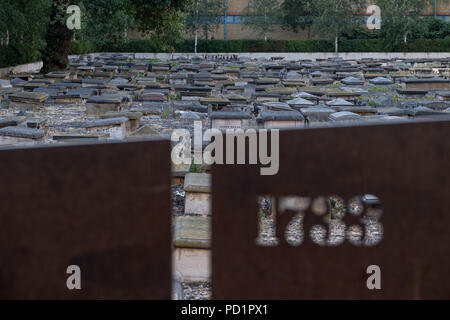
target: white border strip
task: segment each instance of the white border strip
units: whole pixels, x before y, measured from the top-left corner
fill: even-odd
[[[287,60],[310,60],[334,58],[338,57],[347,60],[372,59],[433,59],[450,58],[450,52],[425,52],[421,53],[405,52],[388,52],[384,53],[370,52],[364,52],[328,53],[323,53],[318,53],[198,53],[197,56],[202,56],[206,55],[210,56],[217,55],[228,56],[235,55],[252,59],[279,57],[283,57]],[[192,53],[176,53],[172,54],[168,53],[104,53],[105,54],[126,54],[131,55],[137,59],[154,59],[165,60],[174,59],[178,57],[192,58],[196,55]],[[103,53],[93,53],[90,56],[96,57]],[[69,58],[77,58],[78,54],[77,55],[69,56]]]

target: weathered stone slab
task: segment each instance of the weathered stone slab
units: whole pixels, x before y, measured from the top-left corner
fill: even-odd
[[[21,103],[43,103],[47,100],[49,96],[45,93],[41,92],[22,92],[20,93],[15,93],[11,94],[8,96],[11,101]]]
[[[0,128],[8,127],[17,126],[25,121],[26,121],[26,117],[22,116],[12,116],[14,117],[9,117],[1,118],[0,121]]]
[[[9,80],[0,79],[0,89],[12,88],[12,86]]]
[[[261,112],[261,118],[264,122],[271,121],[304,121],[304,117],[303,116],[300,112],[296,111],[280,111],[272,112],[265,111]]]
[[[267,110],[274,111],[293,111],[293,109],[288,105],[290,104],[279,102],[266,102],[262,104],[262,107]]]
[[[383,77],[376,77],[372,79],[369,82],[374,85],[390,85],[394,83],[393,81],[387,78]]]
[[[173,245],[177,248],[209,249],[210,249],[211,245],[211,227],[210,229],[211,217],[195,216],[184,216],[175,218],[174,237]]]
[[[450,90],[448,91],[442,91],[436,92],[436,95],[439,100],[450,101]]]
[[[185,214],[192,214],[199,215],[210,216],[212,212],[211,208],[212,198],[210,193],[190,192],[186,192],[185,203]],[[186,182],[186,176],[185,179]]]
[[[296,128],[300,128],[304,127],[305,119],[301,113],[297,111],[279,111],[273,112],[267,111],[263,111],[260,115],[260,120],[264,123],[264,128],[269,129],[281,129]]]
[[[41,88],[36,88],[35,87],[34,92],[38,92],[47,94],[50,98],[52,96],[56,96],[60,93],[60,89],[59,88],[55,88],[43,87]]]
[[[184,189],[186,192],[201,193],[210,193],[211,191],[211,175],[209,174],[201,173],[203,174],[195,173],[190,173],[186,175],[185,180]]]
[[[100,116],[101,119],[108,119],[121,118],[126,117],[129,121],[126,122],[126,128],[127,132],[132,132],[136,130],[140,127],[140,120],[143,115],[142,113],[138,112],[130,112],[123,111],[121,112],[109,112]]]
[[[339,99],[335,99],[327,102],[325,103],[329,106],[335,107],[336,106],[354,106],[354,104],[353,103],[348,101],[341,98],[337,98]]]
[[[347,77],[343,79],[342,78],[341,82],[346,85],[364,85],[364,81],[361,79],[354,77]]]
[[[120,117],[118,118],[109,118],[98,120],[90,121],[83,124],[83,127],[86,128],[108,127],[111,126],[119,126],[127,122],[129,118],[124,117]]]
[[[139,112],[146,116],[151,115],[161,115],[163,111],[164,110],[170,107],[168,103],[147,103],[139,107],[135,107],[131,108],[131,111],[135,112]]]
[[[303,98],[295,98],[295,99],[287,101],[286,102],[289,106],[293,107],[298,106],[311,106],[316,104],[312,102]]]
[[[286,95],[290,95],[295,93],[298,91],[294,88],[288,87],[277,87],[273,88],[266,88],[265,91],[270,94]]]
[[[176,248],[173,253],[172,262],[174,268],[174,272],[180,275],[182,281],[192,282],[193,281],[211,281],[211,250],[203,249],[180,248]]]
[[[300,111],[305,118],[312,122],[324,122],[329,121],[329,115],[336,112],[334,109],[324,106],[316,106],[318,107],[301,108]]]
[[[130,137],[144,137],[157,136],[160,134],[158,130],[154,126],[148,125],[144,125],[130,135]]]
[[[442,78],[435,77],[435,78],[426,79],[410,78],[404,78],[401,80],[405,85],[407,89],[413,89],[430,90],[428,91],[435,90],[450,90],[450,80]]]
[[[168,99],[167,95],[161,92],[150,91],[146,90],[140,96],[140,100],[143,101],[148,101],[163,102],[168,100]]]
[[[44,118],[32,118],[27,120],[27,126],[28,128],[37,129],[41,129],[45,128],[47,123],[48,119]]]
[[[324,78],[312,78],[314,79],[310,79],[310,83],[314,86],[322,86],[326,85],[333,84],[335,80],[334,79]]]
[[[104,104],[114,104],[119,105],[124,102],[125,102],[125,100],[124,96],[119,95],[107,94],[106,95],[96,96],[91,96],[87,102],[87,103]]]
[[[194,102],[190,103],[180,102],[174,102],[174,106],[175,110],[185,111],[189,111],[203,113],[207,113],[208,111],[208,107]]]
[[[226,98],[222,97],[207,97],[205,98],[201,98],[200,101],[201,104],[206,105],[224,106],[232,104],[231,103],[231,101]]]
[[[0,129],[0,136],[5,136],[19,138],[36,140],[41,139],[45,136],[45,131],[36,129],[33,129],[21,127],[16,127],[12,126],[14,127],[5,127]]]
[[[409,88],[403,89],[405,88],[397,88],[396,90],[399,94],[406,95],[426,95],[429,91],[424,89],[414,88],[416,89]]]
[[[329,119],[332,121],[359,121],[363,119],[363,117],[355,113],[346,111],[341,111],[343,112],[338,112],[331,114],[330,113]]]
[[[129,120],[125,116],[120,118],[116,118],[96,120],[87,122],[83,124],[83,127],[87,129],[90,133],[94,132],[103,131],[109,134],[109,139],[114,140],[120,140],[125,139],[127,130],[126,129],[126,124]]]
[[[88,99],[92,96],[95,95],[99,95],[100,91],[100,90],[93,88],[79,88],[75,89],[72,89],[67,91],[66,95],[71,96],[77,96],[84,99]]]

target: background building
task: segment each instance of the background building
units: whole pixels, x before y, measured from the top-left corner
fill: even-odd
[[[252,30],[245,27],[241,18],[246,15],[245,10],[248,5],[248,0],[223,0],[225,9],[222,18],[223,23],[219,25],[215,33],[209,36],[210,38],[218,40],[230,40],[249,39],[254,40],[263,39]],[[307,30],[301,30],[297,33],[290,30],[281,28],[281,26],[276,26],[274,32],[270,33],[268,37],[269,39],[278,40],[299,40],[308,38],[308,34]],[[445,21],[450,22],[450,9],[448,3],[444,3],[440,0],[436,0],[436,6],[431,6],[423,15],[435,16]],[[142,38],[137,32],[130,32],[129,35],[132,38]],[[193,39],[194,35],[186,32],[186,39]],[[368,0],[368,6],[372,4],[376,4],[376,0]],[[199,39],[204,39],[203,35],[199,33]],[[276,1],[281,2],[284,0],[273,0]]]

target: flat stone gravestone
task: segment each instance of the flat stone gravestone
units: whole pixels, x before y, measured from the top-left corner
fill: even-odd
[[[436,77],[428,79],[409,78],[405,78],[401,80],[406,86],[407,89],[415,89],[430,90],[428,91],[435,90],[449,90],[450,88],[450,80],[442,78]]]
[[[415,88],[417,89],[405,88],[397,88],[396,90],[399,94],[408,95],[426,95],[429,91],[430,90]]]
[[[341,98],[339,98],[327,102],[325,103],[329,106],[353,106],[355,105],[351,102],[345,100]]]
[[[127,130],[126,129],[126,123],[130,120],[126,117],[120,117],[118,118],[110,118],[98,120],[90,121],[83,124],[84,129],[85,127],[90,132],[94,132],[97,130],[105,130],[109,135],[110,139],[115,140],[121,140],[125,138]]]
[[[329,121],[329,115],[336,112],[334,109],[324,106],[315,106],[317,107],[301,108],[300,111],[305,118],[312,122],[324,122]]]
[[[185,112],[180,116],[180,120],[189,121],[197,121],[201,120],[201,117],[196,113],[190,111],[186,111],[188,112]]]
[[[232,129],[245,128],[249,127],[249,122],[251,118],[250,114],[246,112],[240,112],[216,111],[212,112],[210,116],[212,128],[223,129]]]
[[[442,91],[436,92],[436,96],[437,96],[439,100],[450,101],[450,90],[448,91]]]
[[[66,95],[71,96],[79,96],[80,98],[87,99],[94,95],[99,95],[100,91],[99,93],[100,90],[93,88],[80,88],[76,89],[72,89],[67,91]]]
[[[52,88],[45,87],[41,88],[36,88],[32,91],[37,92],[44,93],[48,95],[49,97],[58,95],[60,93],[60,89],[58,88]]]
[[[225,106],[230,105],[231,103],[231,101],[224,97],[219,97],[215,96],[217,97],[208,97],[202,98],[200,99],[200,103],[204,105]]]
[[[189,111],[203,113],[207,113],[208,111],[208,107],[195,102],[191,103],[179,102],[174,102],[174,106],[175,110],[185,111]]]
[[[0,79],[0,88],[12,88],[12,86],[9,80]]]
[[[0,144],[5,145],[21,145],[19,144],[28,145],[33,145],[39,142],[43,139],[45,135],[45,131],[36,129],[32,129],[24,127],[11,126],[9,127],[5,127],[0,129]]]
[[[305,118],[300,112],[296,111],[263,111],[260,115],[261,120],[264,124],[264,128],[269,129],[278,129],[293,128],[297,128],[304,127],[304,122]]]
[[[332,121],[358,121],[363,120],[363,117],[355,113],[347,111],[341,111],[343,112],[338,112],[331,114],[330,113],[329,119]]]
[[[171,247],[170,178],[170,143],[162,141],[120,144],[70,146],[0,151],[0,167],[2,179],[0,190],[3,206],[0,219],[6,228],[0,233],[0,298],[5,299],[53,299],[57,300],[74,299],[85,300],[108,299],[171,299]],[[70,278],[77,270],[81,270],[81,291],[72,287],[74,277]]]
[[[138,112],[127,111],[124,111],[120,112],[109,112],[100,116],[101,119],[108,119],[121,118],[125,117],[129,120],[125,123],[126,125],[126,130],[127,132],[131,132],[137,130],[140,126],[140,120],[143,115],[142,113]]]
[[[431,116],[442,115],[442,111],[439,111],[431,109],[427,107],[421,106],[418,107],[411,110],[410,111],[410,116],[416,117],[419,116]]]
[[[318,97],[312,94],[301,91],[302,92],[295,93],[291,95],[294,98],[299,98],[315,100],[319,98]]]
[[[100,114],[109,112],[114,111],[120,111],[121,105],[124,101],[124,97],[119,95],[103,95],[101,96],[91,96],[87,101],[86,109],[87,114]]]
[[[383,77],[376,77],[372,79],[369,82],[374,85],[389,85],[393,84],[393,81],[387,78]]]
[[[295,99],[287,101],[286,102],[289,106],[293,107],[304,106],[311,106],[316,104],[312,102],[303,98],[295,98]]]
[[[358,78],[352,77],[347,77],[343,79],[342,78],[341,82],[346,85],[364,85],[364,81]]]
[[[17,126],[25,121],[26,121],[26,117],[22,116],[12,116],[14,117],[10,117],[0,118],[0,128],[8,127],[13,126]]]
[[[211,215],[211,175],[207,174],[189,173],[185,177],[184,189],[186,193],[185,204],[185,213],[187,214],[202,215],[207,216]]]
[[[210,227],[211,217],[202,217],[182,216],[175,219],[174,238],[173,244],[177,248],[209,249],[210,249],[211,245],[211,240]]]
[[[262,104],[262,107],[268,110],[275,111],[293,111],[293,109],[288,105],[290,104],[279,102],[266,102]]]
[[[26,124],[28,128],[37,129],[42,129],[46,126],[48,119],[44,118],[30,118],[32,119],[28,119]]]
[[[13,102],[22,103],[26,103],[39,104],[43,103],[47,100],[49,96],[45,93],[41,92],[22,92],[20,93],[14,93],[9,95],[9,99]]]

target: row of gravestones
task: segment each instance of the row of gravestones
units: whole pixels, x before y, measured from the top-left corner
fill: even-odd
[[[117,54],[111,55],[103,54],[94,58],[79,57],[70,61],[70,70],[45,74],[28,74],[12,75],[9,80],[0,80],[0,97],[3,109],[8,109],[8,113],[0,119],[0,140],[1,144],[34,143],[48,138],[55,141],[85,139],[108,139],[118,140],[137,135],[148,135],[140,129],[141,118],[151,116],[174,116],[189,123],[195,120],[210,119],[214,128],[240,127],[293,128],[315,125],[320,122],[339,122],[403,121],[430,116],[447,116],[450,111],[449,97],[450,93],[449,59],[419,60],[352,60],[332,59],[321,61],[252,60],[236,57],[231,61],[222,57],[217,57],[218,61],[209,61],[207,57],[181,58],[171,61],[150,63],[144,60],[130,60],[127,55]],[[73,105],[82,108],[83,122],[75,121],[56,126],[42,109],[54,105],[64,113],[65,106]],[[380,98],[378,92],[384,93]]]
[[[250,165],[214,166],[212,173],[212,190],[203,187],[202,177],[194,176],[186,181],[187,197],[208,197],[212,197],[212,261],[213,297],[217,299],[265,299],[362,298],[369,299],[450,298],[450,282],[445,279],[450,266],[449,206],[450,174],[448,169],[449,143],[443,139],[450,131],[450,121],[363,127],[326,128],[303,131],[280,132],[280,172],[274,176],[261,176],[257,167]],[[13,299],[171,299],[171,273],[170,146],[169,141],[143,141],[126,143],[30,149],[0,150],[0,162],[2,210],[0,214],[0,298]],[[383,229],[383,238],[374,246],[355,245],[349,241],[336,245],[321,245],[305,236],[302,242],[293,246],[287,242],[284,234],[292,220],[301,215],[305,234],[323,224],[319,206],[302,206],[302,197],[315,198],[324,195],[337,194],[346,201],[361,192],[379,195],[383,206],[383,214],[379,221]],[[258,200],[261,195],[270,195],[277,209],[275,237],[279,241],[270,247],[258,245]],[[343,228],[365,223],[349,207]],[[191,211],[206,209],[200,206],[187,209]]]

